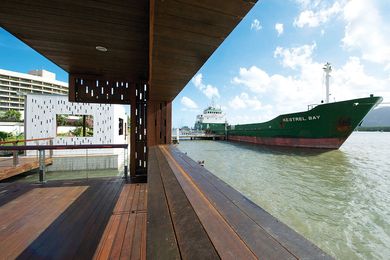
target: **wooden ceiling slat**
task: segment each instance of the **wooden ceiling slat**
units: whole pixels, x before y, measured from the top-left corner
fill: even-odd
[[[197,57],[201,57],[202,54],[209,54],[208,56],[218,47],[217,43],[213,42],[202,43],[196,43],[189,41],[184,40],[181,38],[172,38],[158,37],[158,42],[157,46],[163,48],[164,52],[166,51],[171,53],[175,53],[179,55],[185,55]],[[217,42],[221,43],[221,40]]]
[[[195,5],[181,2],[174,0],[165,0],[163,5],[160,5],[158,12],[158,16],[173,16],[177,19],[179,18],[189,20],[191,20],[195,23],[199,24],[200,26],[204,25],[205,26],[212,25],[224,28],[227,30],[231,31],[231,29],[235,27],[240,20],[237,16],[225,14],[220,12]],[[177,24],[178,22],[174,23]]]
[[[3,18],[2,25],[11,25],[8,27],[17,27],[20,31],[20,29],[32,27],[33,28],[41,28],[41,30],[56,32],[54,31],[62,32],[72,33],[74,35],[85,33],[99,34],[100,36],[105,35],[109,36],[113,34],[116,35],[123,35],[139,34],[145,38],[144,31],[148,29],[148,25],[144,23],[133,23],[121,24],[107,23],[102,20],[96,23],[82,19],[62,19],[54,15],[45,17],[34,16],[32,17],[28,15],[15,17],[12,13],[2,14]],[[29,23],[24,22],[29,19]],[[58,21],[53,22],[54,18]],[[59,25],[61,29],[59,31]]]
[[[26,30],[22,37],[23,37],[24,41],[31,45],[38,43],[42,44],[46,43],[60,44],[84,48],[88,46],[95,48],[96,45],[101,45],[106,46],[110,49],[127,50],[137,50],[141,51],[148,47],[142,44],[149,39],[146,38],[138,37],[131,38],[130,40],[128,36],[119,35],[115,35],[115,37],[103,38],[99,38],[98,42],[94,42],[92,41],[98,37],[98,33],[91,35],[90,33],[86,34],[82,34],[76,39],[69,33],[63,33],[50,31],[44,33],[37,28],[27,27],[18,27],[21,28],[25,28]]]
[[[177,28],[173,28],[168,26],[160,25],[156,25],[156,34],[154,35],[164,38],[170,38],[175,39],[179,38],[185,41],[189,41],[195,43],[203,44],[207,44],[217,42],[221,42],[225,39],[224,38],[201,34],[195,32],[178,30]],[[176,37],[178,32],[180,32],[180,37]],[[211,44],[212,46],[214,45],[215,47],[215,44]]]
[[[190,5],[197,6],[207,9],[219,12],[224,14],[233,15],[242,19],[253,6],[257,1],[257,0],[216,0],[211,1],[207,0],[198,0],[194,1],[190,0],[176,0],[176,1]]]
[[[23,7],[23,11],[40,10],[40,12],[43,16],[51,14],[65,15],[70,17],[75,16],[80,16],[87,17],[92,20],[98,21],[98,18],[107,16],[113,18],[117,16],[122,17],[126,17],[126,19],[132,19],[136,21],[147,19],[149,18],[148,9],[148,1],[120,1],[116,0],[112,1],[105,1],[85,0],[81,1],[77,0],[69,0],[65,1],[61,0],[51,0],[49,6],[47,0],[35,0],[31,5],[27,4],[25,0],[1,0],[6,5],[18,5]]]
[[[230,32],[232,30],[227,30],[226,28],[215,25],[206,24],[198,23],[195,21],[190,19],[169,15],[163,16],[157,17],[156,21],[156,25],[166,26],[178,30],[178,32],[185,31],[192,32],[197,34],[201,34],[212,37],[221,38],[225,38],[227,35],[226,31]]]

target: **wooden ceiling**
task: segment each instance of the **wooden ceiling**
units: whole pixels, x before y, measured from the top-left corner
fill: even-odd
[[[18,0],[2,0],[0,6],[0,26],[8,31],[71,74],[87,74],[102,77],[131,80],[148,79],[151,85],[150,97],[155,100],[172,101],[251,8],[257,0],[101,0],[36,0],[32,1]],[[108,52],[98,52],[95,46],[105,46]]]

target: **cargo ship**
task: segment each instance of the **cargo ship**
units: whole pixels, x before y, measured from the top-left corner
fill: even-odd
[[[252,143],[256,144],[292,147],[331,149],[337,149],[342,145],[355,129],[362,121],[368,112],[382,101],[382,97],[370,95],[369,97],[329,103],[329,80],[331,69],[330,63],[326,63],[324,67],[326,83],[326,99],[324,103],[314,105],[307,111],[280,115],[269,121],[261,123],[248,124],[224,126],[218,125],[215,129],[211,123],[207,131],[217,134],[225,134],[228,140]]]

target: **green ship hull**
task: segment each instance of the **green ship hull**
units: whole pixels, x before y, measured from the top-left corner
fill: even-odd
[[[206,132],[223,135],[225,135],[226,131],[226,124],[224,123],[199,123],[195,125],[195,129],[198,130],[202,130]]]
[[[308,111],[281,115],[267,122],[261,123],[237,125],[228,126],[226,132],[224,133],[221,128],[213,129],[209,129],[214,133],[219,134],[227,134],[227,139],[235,141],[246,142],[265,145],[272,145],[294,147],[337,149],[341,146],[363,119],[370,110],[382,101],[382,97],[376,97],[372,96],[367,98],[363,98],[331,103],[321,104]]]

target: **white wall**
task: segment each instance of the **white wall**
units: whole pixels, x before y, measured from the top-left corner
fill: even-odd
[[[124,107],[120,105],[96,104],[76,103],[68,102],[68,97],[59,95],[39,95],[31,94],[26,96],[25,101],[25,139],[32,139],[54,137],[53,144],[64,145],[101,144],[122,144],[127,143],[124,135],[119,137],[119,117],[127,121]],[[56,137],[56,114],[81,115],[92,115],[94,123],[93,137]],[[99,149],[93,150],[89,149],[88,154],[123,153],[122,149]],[[55,150],[54,155],[78,154],[82,155],[86,154],[86,150]],[[35,144],[47,144],[47,141],[40,141]],[[34,150],[31,154],[35,154]]]
[[[7,133],[11,132],[16,135],[17,135],[24,132],[24,124],[21,122],[0,122],[0,131],[7,132]]]

